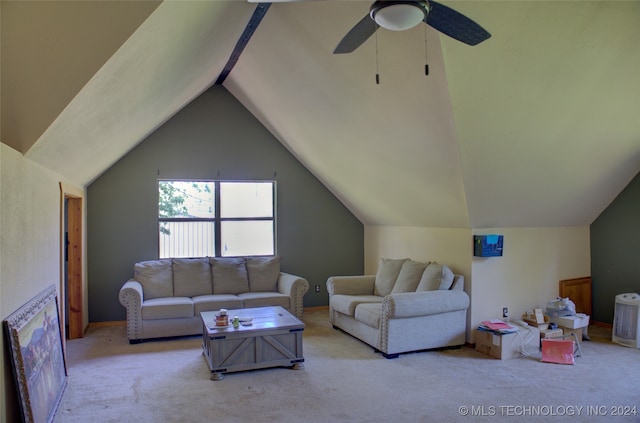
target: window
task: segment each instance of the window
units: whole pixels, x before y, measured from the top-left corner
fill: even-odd
[[[270,255],[275,254],[275,181],[176,181],[160,180],[158,186],[159,258],[179,257]]]

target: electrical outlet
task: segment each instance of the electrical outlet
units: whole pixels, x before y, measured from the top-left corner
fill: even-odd
[[[320,285],[315,285],[315,292],[318,293],[320,292]]]
[[[507,307],[503,307],[502,312],[503,316],[501,317],[505,318],[509,317],[508,307],[507,309]]]

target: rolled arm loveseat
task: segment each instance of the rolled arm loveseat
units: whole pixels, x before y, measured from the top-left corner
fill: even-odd
[[[434,262],[423,263],[407,259],[381,259],[376,275],[348,276],[333,276],[328,279],[327,288],[329,295],[330,321],[334,328],[338,328],[368,344],[388,358],[396,358],[400,353],[446,347],[456,347],[465,343],[469,297],[463,290],[464,280],[463,275],[454,275],[448,267]]]
[[[136,343],[146,339],[200,334],[202,330],[201,312],[218,310],[222,308],[233,309],[272,306],[282,306],[302,321],[303,297],[309,286],[308,282],[303,278],[280,271],[280,256],[270,257],[233,257],[181,258],[152,260],[134,263],[134,277],[125,282],[119,293],[119,301],[126,308],[127,334],[130,343]]]

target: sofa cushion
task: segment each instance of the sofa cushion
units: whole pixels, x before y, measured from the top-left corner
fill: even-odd
[[[244,258],[220,257],[210,257],[210,262],[212,271],[213,289],[213,294],[236,294],[249,291],[249,285],[247,271]]]
[[[200,295],[212,294],[212,284],[211,267],[207,258],[173,258],[173,274],[174,296],[192,297]]]
[[[394,285],[403,265],[408,259],[389,259],[381,258],[376,275],[374,286],[374,294],[380,296],[385,296],[391,293]]]
[[[372,295],[347,295],[337,294],[332,296],[330,300],[332,309],[334,310],[353,317],[355,314],[355,310],[358,305],[364,303],[381,303],[383,298],[383,297]]]
[[[432,262],[427,266],[417,287],[416,291],[447,290],[450,289],[453,282],[454,276],[453,272],[445,265],[440,265],[436,262]]]
[[[382,305],[378,303],[363,303],[358,305],[355,310],[355,319],[364,324],[373,328],[378,329],[380,324],[380,320],[382,309]]]
[[[423,274],[425,269],[429,263],[423,263],[411,260],[408,260],[403,264],[397,279],[391,292],[392,293],[415,292]]]
[[[246,264],[249,282],[249,290],[252,292],[277,292],[278,281],[280,274],[280,256],[275,256],[271,257],[246,257]]]
[[[275,292],[250,292],[237,295],[243,300],[243,308],[250,308],[272,306],[280,306],[288,310],[291,308],[290,299],[288,295]]]
[[[201,312],[217,311],[223,308],[231,310],[232,309],[236,309],[243,308],[243,300],[236,295],[230,294],[214,294],[212,295],[207,295],[197,296],[192,298],[194,305],[194,315],[198,317]]]
[[[142,319],[145,320],[163,319],[178,318],[188,318],[194,316],[194,308],[191,298],[185,297],[163,297],[144,301],[142,305]]]
[[[137,281],[141,283],[143,289],[144,301],[163,297],[173,297],[173,283],[172,260],[150,260],[136,263],[134,266],[134,276]]]
[[[455,276],[453,272],[450,268],[445,265],[442,265],[442,276],[439,287],[437,288],[440,290],[448,290],[452,287]]]

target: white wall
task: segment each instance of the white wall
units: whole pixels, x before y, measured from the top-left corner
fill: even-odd
[[[37,294],[53,283],[59,290],[60,280],[60,177],[37,164],[23,157],[22,154],[4,144],[0,144],[0,318],[4,319]],[[0,422],[5,423],[20,420],[20,412],[11,374],[11,362],[6,360],[5,345],[3,341],[0,345],[0,355],[2,362],[0,369]]]
[[[472,300],[471,321],[473,325],[490,318],[501,318],[502,307],[508,307],[512,319],[518,319],[525,310],[535,308],[543,308],[548,301],[559,295],[559,280],[590,275],[591,268],[589,227],[579,227],[529,228],[495,228],[483,231],[475,229],[474,234],[483,234],[494,233],[504,235],[504,248],[502,257],[488,258],[473,258],[471,292]]]
[[[411,258],[418,261],[436,261],[442,264],[447,264],[455,273],[465,275],[465,286],[471,274],[471,229],[411,227],[365,226],[365,274],[376,274],[379,258]]]
[[[473,330],[481,321],[492,318],[501,318],[502,307],[508,307],[514,319],[527,309],[543,306],[558,295],[558,282],[563,279],[590,275],[589,227],[520,228],[494,228],[485,230],[477,229],[393,227],[367,226],[365,230],[365,273],[372,274],[376,272],[379,258],[410,258],[421,261],[431,260],[448,265],[454,272],[465,276],[465,291],[470,295],[471,301],[468,318],[467,342],[474,342]],[[504,235],[504,252],[502,257],[486,258],[473,257],[473,235],[495,233]]]

